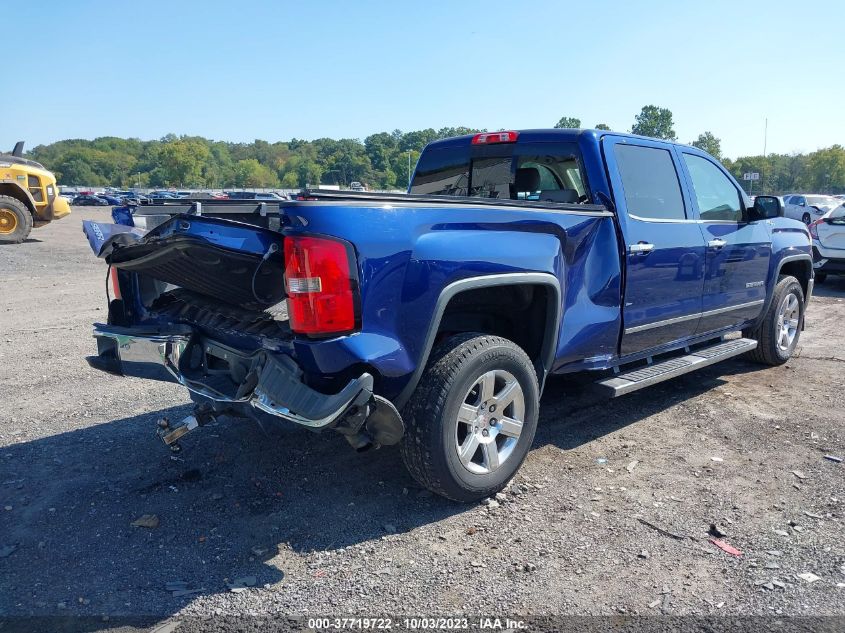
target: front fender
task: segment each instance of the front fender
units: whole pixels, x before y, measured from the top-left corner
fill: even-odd
[[[805,303],[809,301],[813,287],[812,248],[809,234],[805,225],[799,221],[786,218],[779,218],[770,221],[772,226],[772,253],[769,266],[766,299],[761,314],[751,327],[756,326],[759,322],[768,312],[779,277],[785,266],[792,266],[796,263],[802,263],[806,268]]]

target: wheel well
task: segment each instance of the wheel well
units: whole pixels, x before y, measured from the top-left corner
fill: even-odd
[[[35,209],[33,203],[26,194],[22,191],[20,187],[12,183],[0,183],[0,195],[8,196],[16,199],[23,203],[29,210],[31,214],[35,215]]]
[[[796,278],[801,285],[805,296],[807,295],[809,282],[812,272],[812,265],[810,261],[801,259],[784,263],[780,269],[779,274],[784,275],[790,275]]]
[[[465,332],[477,332],[499,336],[509,339],[521,347],[540,370],[543,364],[543,353],[549,317],[549,308],[553,293],[551,287],[541,284],[513,284],[490,286],[463,291],[452,297],[446,307],[438,326],[436,342],[454,334]]]

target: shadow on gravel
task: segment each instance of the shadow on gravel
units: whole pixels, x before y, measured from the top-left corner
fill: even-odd
[[[820,297],[845,298],[845,276],[832,275],[828,277],[823,284],[815,284],[812,295]],[[810,305],[810,309],[812,309],[812,302]]]
[[[14,246],[20,247],[20,244],[39,243],[43,243],[43,240],[38,239],[30,237],[21,242],[17,243],[0,243],[0,247],[4,246],[11,247],[16,247]]]
[[[332,433],[318,435],[302,429],[262,428],[251,422],[224,419],[186,436],[181,454],[172,457],[154,433],[159,416],[177,420],[191,412],[187,405],[108,422],[0,449],[0,480],[4,509],[0,518],[0,576],[0,615],[56,614],[169,615],[198,595],[173,596],[166,584],[180,581],[203,594],[228,592],[228,583],[253,575],[258,586],[283,580],[286,564],[297,565],[297,576],[319,576],[319,569],[302,568],[302,559],[283,554],[340,548],[377,539],[394,530],[402,533],[465,511],[467,507],[422,492],[405,471],[396,447],[357,455],[340,436]],[[758,367],[735,361],[611,402],[591,396],[584,381],[551,381],[544,397],[537,443],[573,449],[720,385],[719,375],[754,370]],[[158,527],[135,527],[130,524],[143,515],[156,515]],[[270,560],[281,552],[281,570]]]

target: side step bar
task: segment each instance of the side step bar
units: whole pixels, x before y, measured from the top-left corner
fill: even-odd
[[[672,358],[597,381],[596,385],[600,391],[610,397],[617,397],[655,384],[753,350],[757,347],[757,341],[752,339],[740,338],[717,343],[711,346],[698,349],[688,355]]]

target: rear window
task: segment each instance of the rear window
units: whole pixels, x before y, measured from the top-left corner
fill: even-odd
[[[516,143],[484,146],[470,146],[437,148],[424,151],[418,164],[410,190],[412,194],[446,195],[506,199],[536,200],[575,203],[586,202],[589,196],[577,147],[574,143]]]

